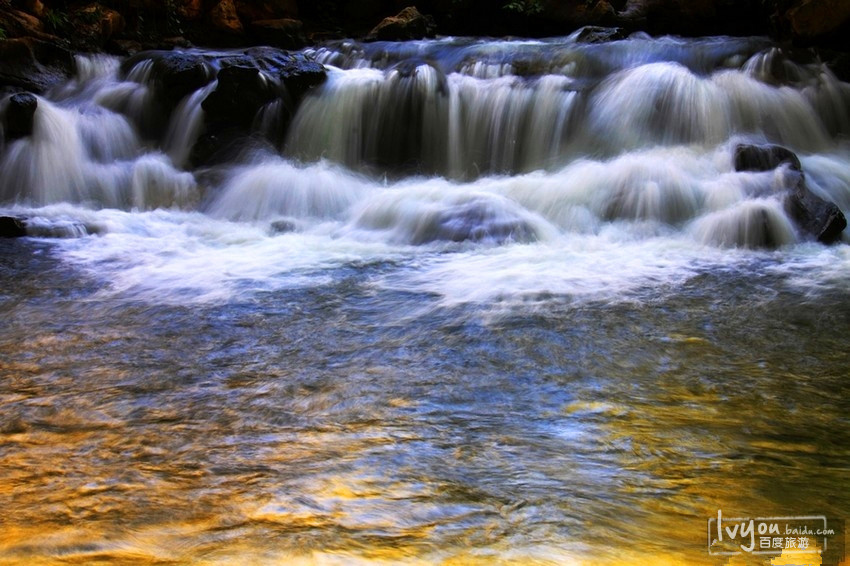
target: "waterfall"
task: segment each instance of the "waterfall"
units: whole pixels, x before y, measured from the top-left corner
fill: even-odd
[[[97,55],[77,58],[78,76],[39,99],[30,135],[6,140],[0,156],[0,199],[8,206],[38,207],[65,202],[93,209],[149,210],[174,207],[230,221],[286,225],[364,241],[428,247],[465,242],[486,246],[551,242],[568,235],[601,235],[613,230],[636,238],[676,236],[699,246],[773,248],[808,241],[820,233],[794,219],[795,202],[812,197],[850,213],[847,136],[850,131],[850,88],[818,60],[795,61],[789,53],[763,39],[654,39],[638,33],[629,39],[599,44],[582,44],[577,36],[529,41],[499,41],[451,38],[405,43],[331,42],[300,54],[325,65],[327,80],[313,87],[295,87],[276,70],[293,56],[272,50],[151,52],[126,61]],[[772,166],[763,171],[736,171],[736,147],[780,144],[800,160],[804,174],[785,178]],[[226,85],[208,74],[230,67]],[[3,126],[11,119],[8,99],[2,106]]]

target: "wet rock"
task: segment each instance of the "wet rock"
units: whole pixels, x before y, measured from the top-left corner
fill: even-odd
[[[327,77],[327,71],[324,66],[314,61],[308,59],[301,54],[291,55],[286,64],[277,69],[277,75],[281,80],[293,102],[297,102],[307,91],[323,83]]]
[[[509,214],[483,200],[472,200],[423,218],[411,236],[410,244],[418,245],[440,241],[455,242],[487,242],[501,244],[509,241],[522,242],[530,242],[537,239],[537,234],[532,226],[517,216]]]
[[[789,215],[803,231],[812,235],[820,242],[826,244],[832,244],[839,240],[843,231],[847,225],[846,218],[840,209],[834,203],[824,200],[810,191],[801,173],[800,181],[785,201],[785,208]]]
[[[624,29],[617,27],[584,26],[578,33],[575,38],[578,43],[601,43],[625,39],[628,37],[628,34]]]
[[[249,113],[251,118],[262,105],[285,93],[289,104],[295,105],[305,92],[325,81],[327,74],[325,67],[299,53],[294,54],[270,47],[258,47],[245,50],[240,53],[221,57],[217,62],[222,68],[218,75],[218,87],[204,102],[204,109],[214,114],[210,118],[214,121],[228,115],[235,115],[239,119],[226,121],[236,124],[246,125]]]
[[[294,232],[297,230],[297,226],[295,222],[291,220],[278,220],[271,223],[270,229],[273,234],[281,234]]]
[[[238,51],[199,54],[173,52],[165,53],[155,52],[141,53],[124,64],[125,72],[145,59],[155,58],[154,76],[165,101],[173,108],[180,99],[213,80],[214,69],[218,68],[216,88],[201,102],[205,115],[205,131],[191,152],[193,164],[198,165],[221,161],[234,154],[232,150],[235,141],[253,134],[254,121],[261,108],[274,101],[281,100],[277,133],[283,135],[300,100],[306,92],[326,79],[326,69],[320,64],[299,53],[292,53],[271,47],[257,47]]]
[[[434,37],[436,29],[435,23],[432,17],[423,15],[414,7],[410,6],[405,8],[395,16],[386,18],[373,28],[366,38],[367,41],[405,41],[430,37]]]
[[[25,223],[21,219],[7,216],[2,216],[0,219],[0,237],[5,238],[15,238],[22,237],[27,235]]]
[[[214,77],[214,71],[210,64],[199,54],[174,52],[156,59],[152,71],[155,77],[158,97],[169,112],[186,96],[208,84]]]
[[[254,117],[262,106],[275,99],[278,95],[274,87],[264,75],[256,67],[236,66],[230,66],[221,70],[218,74],[218,84],[216,88],[202,103],[202,107],[207,114],[208,122],[225,127],[236,126],[248,129],[253,121]]]
[[[11,86],[39,94],[51,87],[68,80],[73,74],[75,70],[74,56],[71,52],[55,44],[29,37],[0,41],[0,86]]]
[[[772,170],[784,163],[788,163],[793,170],[803,171],[798,157],[790,150],[784,147],[776,145],[762,145],[740,144],[735,148],[734,157],[734,166],[736,171],[767,171]]]
[[[776,145],[755,145],[741,144],[736,147],[734,160],[736,171],[768,171],[785,164],[796,176],[796,184],[784,197],[784,206],[787,213],[801,230],[813,236],[820,242],[827,244],[835,243],[840,237],[847,224],[844,214],[834,203],[825,200],[811,192],[807,185],[799,158],[789,149]]]
[[[262,20],[254,21],[249,25],[249,29],[254,37],[264,44],[285,49],[299,49],[307,44],[307,40],[303,32],[303,22],[293,19],[273,19],[271,20]]]
[[[35,113],[38,105],[38,101],[36,97],[29,93],[19,93],[10,97],[7,107],[5,117],[5,137],[7,141],[10,141],[31,135],[33,128],[33,122]]]
[[[223,68],[234,66],[248,67],[258,69],[270,77],[280,80],[288,90],[296,91],[320,84],[326,79],[326,69],[320,64],[300,53],[291,53],[278,48],[264,46],[248,48],[242,51],[223,55],[216,58],[217,63]]]

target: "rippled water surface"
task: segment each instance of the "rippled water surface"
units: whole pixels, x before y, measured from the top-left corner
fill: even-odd
[[[624,303],[574,302],[554,296],[496,311],[489,305],[443,307],[434,294],[382,289],[375,281],[418,266],[405,261],[347,265],[330,271],[327,284],[262,292],[245,300],[213,305],[158,305],[101,295],[103,280],[57,261],[52,243],[3,243],[3,325],[0,337],[0,469],[4,523],[0,556],[5,563],[31,559],[59,563],[110,561],[175,562],[416,562],[619,563],[632,560],[706,563],[705,524],[717,510],[763,515],[842,514],[849,508],[850,390],[846,344],[850,312],[847,291],[808,296],[771,270],[780,258],[767,253],[732,269],[698,272],[679,286]]]

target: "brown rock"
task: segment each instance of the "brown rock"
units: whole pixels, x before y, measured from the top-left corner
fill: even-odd
[[[44,16],[45,12],[45,7],[41,0],[25,0],[23,3],[23,7],[25,11],[36,16],[40,18]]]
[[[366,41],[404,41],[434,36],[435,30],[434,20],[429,16],[424,16],[413,6],[405,7],[398,15],[386,18],[375,27],[366,37]]]
[[[234,0],[220,0],[210,11],[208,15],[210,25],[216,30],[223,33],[231,35],[243,35],[244,29],[237,12]]]
[[[784,14],[791,28],[792,38],[802,43],[812,43],[829,36],[845,26],[850,25],[850,3],[846,0],[802,0]]]
[[[78,46],[95,49],[103,48],[109,40],[123,32],[125,25],[124,17],[117,11],[94,2],[76,8],[71,14],[70,21],[74,31],[73,43]]]
[[[12,9],[0,9],[0,24],[5,30],[9,37],[40,37],[47,40],[50,37],[45,32],[44,24],[35,16],[20,10]]]
[[[177,5],[177,12],[180,17],[188,21],[193,21],[199,19],[203,13],[203,4],[202,0],[180,0]]]

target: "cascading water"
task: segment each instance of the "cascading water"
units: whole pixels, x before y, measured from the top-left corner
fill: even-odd
[[[267,149],[206,176],[191,175],[190,155],[208,120],[201,104],[218,88],[215,80],[188,94],[175,107],[162,131],[148,131],[155,114],[169,111],[156,104],[156,57],[141,58],[123,74],[116,59],[80,57],[78,78],[40,101],[31,137],[9,143],[3,154],[1,196],[6,202],[32,206],[68,202],[110,208],[195,207],[219,217],[253,221],[306,215],[301,226],[310,230],[312,218],[335,218],[338,232],[375,241],[366,228],[397,225],[389,242],[429,242],[459,239],[461,234],[488,233],[488,222],[516,226],[520,242],[546,232],[548,239],[599,230],[616,222],[623,234],[654,228],[710,245],[754,247],[783,245],[806,240],[783,211],[779,195],[793,187],[779,176],[733,171],[731,154],[742,143],[776,143],[799,153],[820,197],[846,207],[848,187],[838,170],[848,154],[843,139],[850,130],[850,89],[819,63],[796,64],[766,41],[738,39],[701,40],[653,39],[638,35],[628,40],[590,46],[574,39],[516,42],[443,40],[396,45],[340,42],[306,52],[329,67],[328,81],[303,97],[282,135],[280,99],[265,104],[251,123],[258,135],[281,141],[279,167],[263,162]],[[424,236],[419,221],[435,214],[471,225],[443,239],[437,226]],[[511,221],[494,220],[477,194],[510,199]],[[433,190],[429,176],[453,180],[440,186],[447,195],[422,201],[410,184]],[[533,228],[522,218],[530,213],[550,226]],[[394,205],[389,206],[382,187],[391,179]],[[766,217],[760,230],[753,214]]]
[[[55,534],[39,543],[23,525],[0,541],[0,555],[82,562],[100,557],[170,561],[254,559],[287,563],[338,560],[487,563],[494,556],[544,563],[614,563],[616,556],[700,563],[690,552],[706,535],[683,527],[736,505],[766,516],[846,512],[846,492],[847,409],[846,357],[834,338],[849,331],[850,249],[840,221],[850,210],[850,87],[812,56],[805,61],[762,38],[651,38],[642,34],[610,43],[584,44],[576,36],[530,41],[449,38],[401,43],[328,42],[298,55],[323,65],[321,80],[305,86],[275,66],[288,54],[192,50],[119,58],[79,56],[75,79],[37,98],[30,132],[11,136],[18,102],[0,101],[0,215],[19,218],[32,238],[8,250],[0,302],[9,313],[0,352],[0,401],[14,418],[0,421],[0,436],[30,461],[60,462],[64,456],[39,435],[68,434],[67,515],[52,520],[55,498],[3,501],[10,514]],[[777,481],[812,505],[800,510],[771,490]],[[800,448],[778,446],[785,424],[819,433],[796,432]],[[22,468],[13,455],[0,451],[1,472]],[[18,478],[36,494],[46,478]],[[786,403],[774,391],[788,387],[798,396]]]

